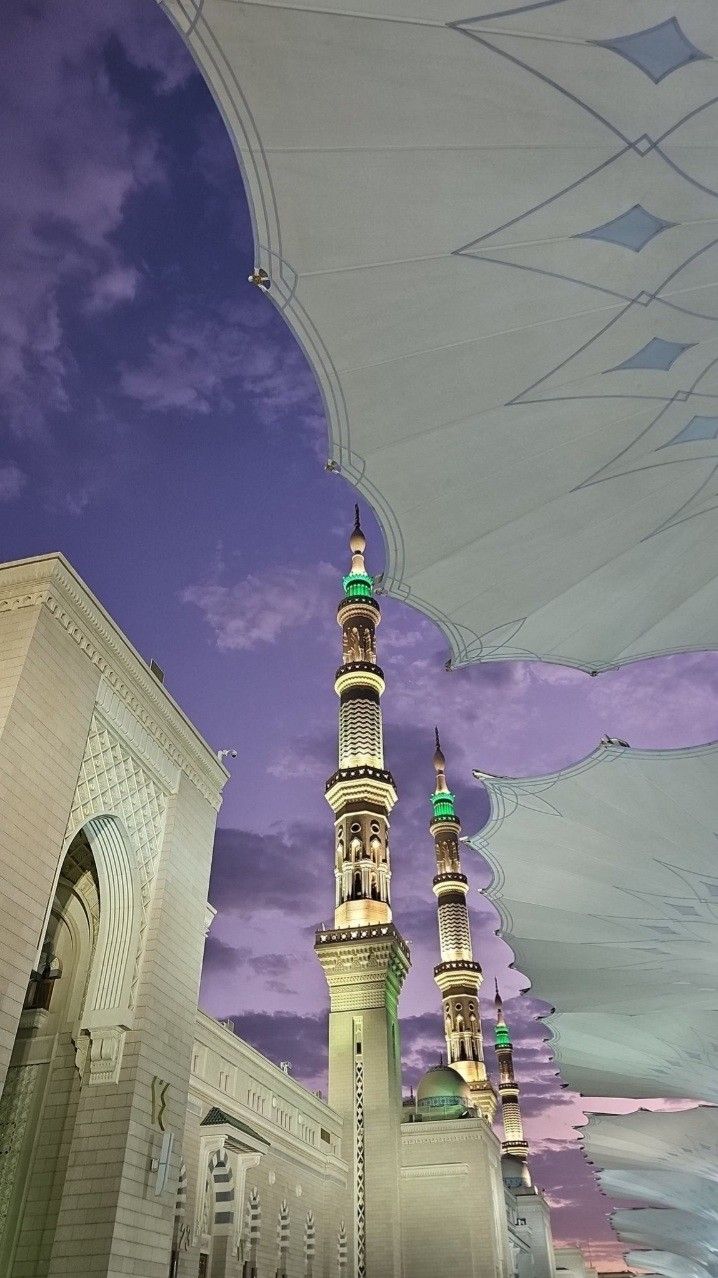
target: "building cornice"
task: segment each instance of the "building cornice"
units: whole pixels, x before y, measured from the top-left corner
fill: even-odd
[[[341,1116],[324,1101],[268,1059],[260,1052],[205,1012],[198,1010],[195,1026],[195,1041],[203,1046],[209,1046],[235,1064],[241,1063],[249,1072],[261,1070],[276,1092],[300,1106],[320,1124],[326,1126],[333,1125],[340,1138],[343,1124]],[[213,1089],[207,1085],[207,1089],[218,1096],[223,1096],[226,1108],[228,1099],[226,1094]],[[258,1122],[256,1114],[248,1110],[253,1116],[251,1121]]]
[[[446,1144],[452,1141],[464,1141],[468,1139],[477,1139],[488,1143],[500,1153],[500,1141],[485,1118],[445,1119],[436,1119],[420,1122],[402,1122],[401,1127],[402,1142],[429,1144]]]
[[[214,752],[122,633],[63,555],[53,554],[8,563],[0,567],[0,614],[24,608],[45,608],[96,668],[103,682],[102,707],[105,715],[116,720],[125,708],[142,727],[141,745],[155,758],[155,767],[161,769],[160,752],[182,771],[216,810],[220,805],[222,788],[229,774]]]
[[[256,1114],[253,1110],[203,1080],[192,1078],[190,1082],[190,1097],[193,1101],[193,1112],[199,1116],[207,1109],[215,1106],[234,1113],[249,1125],[257,1129],[257,1134],[272,1152],[301,1171],[309,1170],[341,1184],[347,1184],[348,1168],[341,1158],[303,1141],[299,1138]],[[222,1125],[203,1127],[200,1121],[200,1133],[212,1135],[222,1130]],[[243,1141],[242,1133],[234,1130],[233,1136],[239,1143]]]

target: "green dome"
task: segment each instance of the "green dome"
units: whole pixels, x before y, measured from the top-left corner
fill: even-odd
[[[459,1118],[472,1109],[471,1094],[468,1085],[458,1072],[449,1066],[439,1065],[429,1069],[420,1081],[417,1090],[417,1111],[422,1120]]]

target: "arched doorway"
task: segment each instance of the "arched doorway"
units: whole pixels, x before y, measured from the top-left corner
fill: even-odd
[[[93,816],[72,838],[63,858],[35,971],[31,974],[0,1106],[4,1156],[0,1161],[0,1273],[10,1278],[21,1269],[40,1277],[48,1272],[82,1088],[93,1083],[118,1082],[126,1028],[132,1021],[132,984],[137,964],[141,919],[141,891],[132,848],[118,819],[109,813]]]
[[[86,831],[81,830],[73,839],[63,860],[39,959],[29,983],[4,1090],[0,1102],[0,1121],[4,1154],[0,1174],[0,1273],[13,1275],[18,1248],[22,1246],[23,1268],[39,1275],[47,1272],[80,1092],[80,1079],[75,1064],[74,1028],[81,1022],[100,925],[100,891],[95,860]]]

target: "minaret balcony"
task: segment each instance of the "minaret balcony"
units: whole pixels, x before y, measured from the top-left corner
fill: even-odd
[[[383,669],[375,664],[363,661],[345,663],[336,670],[334,689],[337,695],[341,696],[343,692],[352,687],[371,688],[380,698],[385,689],[385,681]]]
[[[459,871],[438,872],[434,877],[432,883],[434,887],[441,884],[454,882],[458,884],[468,885],[468,877]]]
[[[457,960],[447,960],[434,967],[434,977],[451,973],[473,975],[482,975],[482,970],[481,965],[477,961]]]
[[[340,602],[337,609],[337,621],[340,626],[344,627],[347,623],[368,621],[376,628],[381,621],[379,605],[373,596],[359,595],[355,597],[344,597]]]
[[[380,811],[380,815],[385,815],[393,808],[397,795],[392,776],[388,771],[366,765],[359,767],[340,769],[328,779],[325,789],[325,798],[336,815],[355,809],[362,810]]]
[[[408,945],[393,923],[389,923],[363,925],[343,927],[333,927],[329,929],[318,929],[315,934],[315,948],[351,942],[368,941],[380,939],[393,941],[408,961],[410,961],[410,953]]]
[[[339,769],[327,780],[325,787],[325,793],[341,782],[367,779],[381,782],[393,788],[393,777],[389,771],[368,765],[364,765],[356,767]]]

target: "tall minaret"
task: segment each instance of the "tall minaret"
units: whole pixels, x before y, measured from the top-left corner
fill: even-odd
[[[499,1092],[501,1101],[504,1138],[501,1151],[527,1165],[528,1145],[524,1137],[519,1104],[519,1087],[515,1077],[513,1063],[513,1046],[509,1030],[504,1018],[501,996],[496,982],[495,1005],[497,1012],[497,1020],[495,1030],[495,1048],[499,1065]],[[526,1183],[530,1185],[530,1178],[526,1167]]]
[[[329,1103],[344,1118],[344,1155],[352,1168],[354,1199],[353,1226],[354,1278],[401,1278],[400,1187],[401,1065],[397,1000],[410,963],[409,949],[392,922],[390,891],[389,814],[397,798],[392,774],[384,768],[380,698],[384,690],[384,674],[376,663],[376,631],[381,615],[364,562],[365,541],[357,509],[350,541],[351,570],[343,580],[344,594],[336,615],[342,634],[342,663],[336,674],[335,689],[339,697],[339,767],[327,782],[326,797],[335,817],[335,927],[316,932],[315,950],[326,974],[330,995],[329,1040]]]
[[[496,1111],[496,1096],[487,1074],[484,1061],[479,999],[479,989],[483,979],[480,964],[474,961],[467,904],[468,880],[461,870],[459,847],[460,823],[455,811],[454,796],[447,786],[444,757],[436,728],[436,748],[434,756],[435,788],[431,797],[433,816],[429,828],[435,842],[437,872],[433,880],[433,888],[437,901],[441,962],[434,968],[434,976],[442,995],[448,1063],[469,1083],[474,1103],[490,1123]]]

